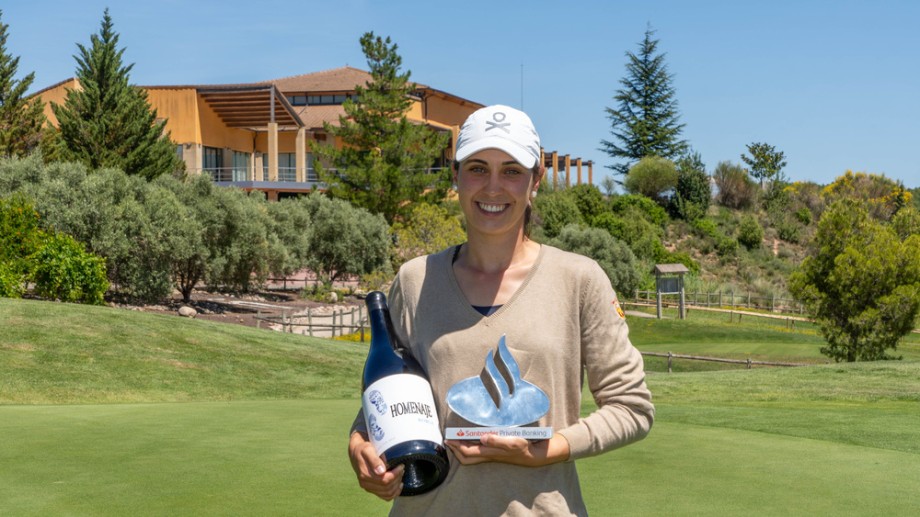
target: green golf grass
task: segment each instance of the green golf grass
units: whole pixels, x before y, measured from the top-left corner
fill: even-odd
[[[99,307],[0,298],[0,515],[385,515],[389,506],[359,489],[345,454],[347,431],[358,407],[359,379],[367,345],[308,338],[234,326]],[[633,342],[642,350],[815,363],[805,367],[724,370],[706,363],[678,361],[691,371],[669,374],[650,368],[648,380],[657,408],[656,424],[647,440],[577,464],[591,515],[920,515],[920,335],[910,335],[898,349],[905,361],[828,365],[817,351],[822,342],[814,330],[800,325],[794,333],[771,322],[745,319],[742,323],[695,312],[688,321],[629,319]],[[588,393],[582,411],[594,409]]]

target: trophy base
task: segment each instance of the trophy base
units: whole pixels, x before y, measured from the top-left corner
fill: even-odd
[[[448,427],[445,431],[445,439],[452,440],[478,440],[483,436],[487,434],[496,434],[500,436],[519,437],[529,440],[543,440],[550,439],[553,435],[552,427],[477,427]]]

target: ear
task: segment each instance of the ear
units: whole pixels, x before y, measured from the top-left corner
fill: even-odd
[[[536,169],[533,178],[533,186],[532,191],[536,192],[540,185],[545,174],[545,167],[541,165]]]

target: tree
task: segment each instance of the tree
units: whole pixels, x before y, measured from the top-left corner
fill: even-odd
[[[765,181],[784,181],[782,170],[786,163],[783,151],[776,151],[774,146],[764,143],[757,143],[747,144],[747,149],[750,156],[743,154],[741,156],[742,161],[750,167],[750,174],[759,181],[762,188]]]
[[[890,359],[887,350],[895,350],[900,339],[911,331],[920,309],[920,234],[913,233],[902,240],[891,227],[871,218],[864,204],[849,198],[832,204],[821,217],[809,255],[790,279],[790,292],[804,304],[818,325],[827,343],[820,351],[836,361],[848,361]]]
[[[7,51],[6,44],[8,37],[7,33],[8,25],[2,23],[2,10],[0,10],[0,157],[23,156],[40,145],[45,117],[43,113],[44,105],[40,100],[30,100],[24,96],[34,79],[34,72],[28,74],[20,80],[15,79],[18,69],[19,57],[13,58]]]
[[[649,27],[640,46],[638,55],[628,52],[627,75],[619,81],[622,87],[613,98],[617,104],[616,108],[604,108],[611,122],[613,139],[601,141],[601,149],[614,159],[625,159],[625,162],[606,166],[620,175],[626,175],[633,163],[647,156],[658,156],[674,160],[686,152],[687,142],[679,138],[684,125],[680,123],[675,89],[672,84],[673,76],[668,73],[664,54],[657,53],[658,40],[652,39],[654,31]]]
[[[627,192],[634,194],[641,194],[657,202],[663,206],[667,204],[667,194],[675,188],[678,178],[678,174],[675,164],[670,160],[657,156],[647,156],[631,167],[624,183]]]
[[[356,99],[347,99],[344,104],[345,115],[339,117],[339,126],[324,123],[325,130],[335,139],[341,140],[342,146],[337,148],[333,143],[314,145],[316,171],[331,195],[374,213],[382,214],[389,223],[407,214],[414,203],[421,201],[433,204],[444,198],[450,183],[450,172],[447,168],[435,172],[431,168],[446,146],[450,134],[437,132],[423,125],[410,122],[405,116],[413,103],[411,95],[417,86],[409,81],[410,71],[400,72],[402,60],[390,38],[383,39],[370,32],[363,34],[360,43],[370,69],[371,79],[364,86],[356,86]]]
[[[730,208],[741,209],[751,207],[755,203],[757,195],[757,185],[749,176],[746,170],[739,165],[724,161],[717,164],[713,174],[713,179],[717,189],[716,199],[717,203]]]
[[[330,285],[338,279],[352,275],[361,275],[369,273],[384,266],[390,254],[389,228],[380,214],[371,214],[367,210],[353,206],[343,200],[329,198],[323,195],[315,193],[297,200],[307,206],[313,226],[309,245],[310,251],[308,267],[315,272],[323,284]]]
[[[166,121],[157,121],[157,112],[148,104],[146,91],[129,85],[129,73],[133,65],[122,65],[123,48],[117,49],[119,36],[113,29],[113,22],[106,8],[99,33],[91,36],[91,44],[89,48],[78,43],[79,55],[74,57],[78,65],[76,72],[80,87],[68,91],[63,105],[51,104],[58,121],[63,147],[62,158],[83,163],[92,169],[111,167],[120,169],[131,175],[138,175],[149,179],[165,173],[173,173],[183,166],[168,135],[164,131]]]
[[[675,188],[675,193],[671,200],[669,208],[672,215],[689,221],[705,216],[711,202],[712,192],[710,178],[705,169],[705,165],[699,153],[692,152],[679,159],[676,164],[677,168],[677,180]]]

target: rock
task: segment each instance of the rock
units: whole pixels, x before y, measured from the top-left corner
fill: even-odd
[[[338,301],[338,295],[337,293],[333,291],[328,294],[327,299],[329,303],[337,303]]]
[[[182,316],[193,318],[198,314],[194,308],[186,306],[183,306],[178,309],[178,314]]]

